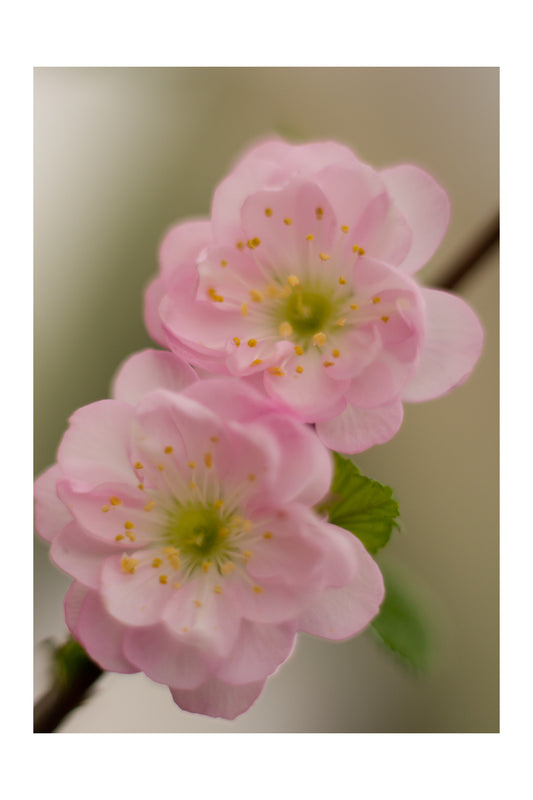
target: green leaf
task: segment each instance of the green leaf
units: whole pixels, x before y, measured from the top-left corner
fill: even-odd
[[[329,496],[316,508],[320,512],[327,512],[331,523],[348,530],[358,537],[370,553],[374,554],[388,542],[394,527],[400,527],[395,520],[399,514],[398,504],[393,497],[392,489],[362,475],[353,463],[334,452],[335,472]]]
[[[382,644],[395,653],[403,661],[418,671],[426,672],[430,665],[433,648],[433,642],[426,616],[420,609],[424,607],[423,603],[415,599],[413,589],[406,589],[406,580],[400,578],[394,573],[380,565],[385,581],[385,598],[378,615],[371,624],[370,629]]]
[[[67,686],[76,680],[77,676],[89,666],[95,666],[81,645],[70,636],[65,643],[55,649],[54,656],[54,663],[56,678],[62,685]]]

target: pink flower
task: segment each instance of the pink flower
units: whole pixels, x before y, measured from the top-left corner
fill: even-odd
[[[415,166],[405,165],[378,171],[359,161],[349,149],[331,142],[292,146],[280,141],[267,141],[248,152],[214,193],[211,220],[186,222],[169,231],[160,250],[160,273],[147,290],[144,315],[151,335],[159,342],[196,365],[215,373],[262,377],[267,394],[308,422],[315,422],[318,435],[329,448],[352,453],[389,440],[400,428],[403,412],[402,401],[418,402],[438,397],[467,379],[480,354],[483,335],[478,319],[465,302],[446,292],[420,288],[411,276],[432,257],[448,226],[449,206],[447,195],[431,176]]]
[[[75,579],[65,599],[66,622],[73,635],[103,669],[126,673],[142,671],[155,681],[168,685],[177,704],[186,710],[231,719],[245,711],[259,695],[267,678],[291,654],[297,630],[335,640],[350,637],[364,628],[376,614],[383,597],[383,583],[378,567],[355,536],[319,518],[311,509],[330,487],[332,471],[331,455],[307,426],[277,411],[274,402],[241,381],[222,377],[199,381],[192,369],[169,352],[145,351],[131,357],[121,368],[114,384],[114,397],[76,410],[59,448],[57,462],[36,481],[36,523],[41,536],[51,542],[51,559]]]

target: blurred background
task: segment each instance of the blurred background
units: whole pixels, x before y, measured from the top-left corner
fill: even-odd
[[[452,207],[451,224],[441,248],[418,276],[429,287],[443,283],[496,218],[499,202],[499,70],[495,68],[40,68],[35,70],[35,376],[35,474],[52,464],[70,413],[80,406],[107,396],[115,368],[128,354],[152,344],[142,321],[142,290],[157,268],[157,247],[164,231],[181,218],[208,215],[213,189],[250,142],[273,133],[295,142],[335,138],[375,167],[412,162],[428,170],[448,191]],[[61,732],[495,732],[499,730],[498,445],[499,343],[498,248],[493,246],[455,288],[478,312],[486,332],[484,352],[471,380],[448,396],[422,405],[407,405],[403,427],[393,441],[354,458],[364,473],[393,487],[401,505],[402,533],[394,533],[381,561],[399,570],[424,608],[433,628],[434,654],[430,671],[421,677],[405,667],[368,634],[337,644],[301,635],[294,656],[269,682],[259,702],[233,723],[187,714],[174,705],[167,689],[142,676],[104,675],[90,700],[63,721]],[[47,689],[47,655],[43,640],[66,638],[62,601],[71,580],[50,563],[46,545],[35,539],[35,698]]]

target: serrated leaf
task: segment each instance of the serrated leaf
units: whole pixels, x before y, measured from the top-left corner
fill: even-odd
[[[419,671],[427,671],[430,664],[433,647],[432,637],[425,613],[421,609],[420,603],[415,600],[414,594],[396,574],[392,574],[389,568],[385,570],[380,566],[384,578],[386,595],[378,615],[371,624],[370,629],[377,637],[382,644],[392,651],[410,666]]]
[[[393,498],[392,489],[362,475],[356,466],[351,461],[334,452],[335,472],[329,496],[319,507],[319,512],[327,511],[330,522],[348,530],[358,537],[372,555],[388,543],[393,527],[399,527],[395,520],[399,514],[398,502]]]

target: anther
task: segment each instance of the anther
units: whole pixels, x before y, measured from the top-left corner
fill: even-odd
[[[247,550],[245,551],[242,554],[244,558],[247,562],[252,556],[252,551],[248,550]]]
[[[153,559],[152,566],[152,567],[157,568],[162,564],[162,559],[157,557]]]
[[[181,565],[180,559],[178,554],[176,553],[172,553],[167,556],[168,560],[170,564],[174,570],[179,570]]]
[[[220,509],[223,505],[223,501],[224,500],[220,499],[216,501],[214,505],[215,505],[215,508]]]
[[[233,337],[233,340],[236,346],[239,347],[241,343],[239,337]]]
[[[111,496],[113,497],[110,497],[110,502],[112,506],[120,505],[122,504],[122,500],[119,498],[115,496]]]
[[[127,531],[126,534],[127,538],[132,542],[133,542],[136,540],[136,536],[135,532],[131,531]]]
[[[292,223],[292,219],[290,218],[285,218],[284,220],[284,224],[288,226],[290,226]]]
[[[262,359],[256,358],[251,362],[250,367],[252,367],[260,365],[262,363]]]
[[[219,437],[215,435],[211,436],[210,437],[210,441],[214,443],[217,443],[219,441]]]
[[[208,291],[208,296],[215,302],[223,302],[223,297],[217,293],[215,289],[212,286]]]
[[[159,582],[162,584],[167,584],[168,580],[168,576],[163,574],[159,576]]]
[[[344,318],[341,318],[337,320],[336,325],[340,327],[342,327],[344,326],[346,321]]]
[[[137,487],[139,490],[143,491],[144,489],[144,485],[143,483],[139,483]]]
[[[222,594],[222,589],[219,585],[215,585],[213,588],[214,593],[218,594]]]
[[[221,527],[218,532],[218,534],[220,537],[221,538],[225,538],[228,536],[229,532],[227,528],[225,527]]]
[[[212,453],[208,452],[204,454],[204,461],[205,465],[208,469],[212,467]]]
[[[374,305],[379,303],[381,302],[381,298],[378,296],[377,296],[372,299],[372,302]]]
[[[173,447],[169,445],[164,448],[165,455],[166,454],[171,454],[173,451]]]
[[[287,283],[292,287],[296,287],[300,282],[298,276],[297,276],[293,274],[289,275],[287,279]]]
[[[253,591],[258,594],[262,593],[263,591],[263,590],[260,586],[256,585],[253,587]]]
[[[387,323],[389,320],[389,316],[382,316],[381,319],[384,323]]]
[[[273,212],[271,208],[266,208],[265,211],[265,216],[270,217],[272,217]]]
[[[220,570],[221,574],[225,576],[230,574],[234,571],[235,567],[235,565],[231,562],[225,562],[220,568]]]
[[[293,333],[293,329],[291,325],[288,321],[285,321],[280,324],[279,329],[279,335],[285,338],[288,337]]]
[[[284,376],[285,372],[278,366],[268,367],[268,372],[273,375],[278,376]]]
[[[340,355],[340,353],[338,349],[336,347],[334,350],[333,348],[332,354],[334,358],[338,358]]]
[[[356,304],[350,304],[350,309],[353,310],[358,310],[358,305]]]
[[[245,246],[243,242],[241,241],[240,241],[236,243],[236,245],[237,249],[242,250],[243,250]]]
[[[314,235],[313,234],[309,234],[306,236],[306,240],[309,241],[313,241],[314,237]]]
[[[141,462],[139,461],[137,461],[135,465],[135,469],[140,470],[144,469],[143,468],[143,466]]]
[[[155,501],[151,500],[144,506],[144,510],[146,511],[150,511],[155,505]]]
[[[189,483],[189,487],[192,491],[193,490],[196,488],[196,483],[194,481],[190,481]]]
[[[295,370],[296,372],[300,374],[303,373],[304,369],[301,365],[298,365]]]
[[[197,464],[193,461],[189,461],[188,463],[188,467],[192,469],[194,469],[196,465]]]
[[[175,589],[179,589],[181,588],[181,584],[178,582],[173,582],[172,587]]]
[[[220,262],[221,267],[226,267],[228,263],[227,260],[223,259]]]
[[[139,560],[132,557],[123,556],[121,562],[121,567],[123,571],[133,574],[135,570],[135,567],[139,564]]]
[[[257,237],[254,237],[254,238],[247,241],[247,246],[252,250],[259,246],[261,242],[260,241]]]
[[[268,531],[264,533],[263,534],[263,538],[267,539],[271,539],[273,536],[272,532]]]
[[[327,361],[323,362],[323,364],[324,367],[329,367],[334,365],[334,362],[330,361]]]
[[[345,285],[346,283],[346,279],[342,276],[340,276],[338,280],[339,284],[341,285]]]
[[[194,600],[194,602],[195,606],[199,608],[202,607],[202,602],[199,600]]]
[[[325,262],[326,261],[330,259],[332,257],[328,254],[324,253],[319,253],[319,256],[321,260]]]
[[[256,339],[252,338],[250,339],[249,339],[247,343],[249,347],[253,348],[254,347],[258,344],[257,343]]]
[[[165,468],[163,464],[162,463],[158,463],[157,468],[159,471],[163,471]]]
[[[348,233],[349,231],[349,226],[345,225],[341,225],[341,231],[344,233]]]
[[[301,346],[297,345],[294,348],[296,354],[298,355],[302,355],[303,353],[303,349]]]
[[[312,340],[314,345],[317,346],[323,346],[327,339],[327,338],[326,334],[322,332],[318,332],[313,335]]]
[[[263,294],[260,291],[253,289],[249,292],[252,301],[257,303],[261,302],[264,298]]]
[[[115,541],[120,541],[124,539],[125,538],[124,535],[121,534],[117,534],[116,538],[115,536]]]
[[[103,506],[102,507],[102,512],[108,512],[110,510],[110,506],[109,505],[105,505]]]
[[[256,476],[254,473],[250,473],[248,476],[248,480],[251,482],[255,482],[256,478]]]
[[[317,207],[315,211],[316,218],[319,220],[321,220],[323,216],[323,210],[321,207]]]
[[[212,562],[206,561],[202,564],[202,569],[204,573],[208,573],[209,570],[212,564]]]
[[[245,317],[248,315],[248,305],[246,302],[242,302],[241,307],[241,314],[244,318]]]

